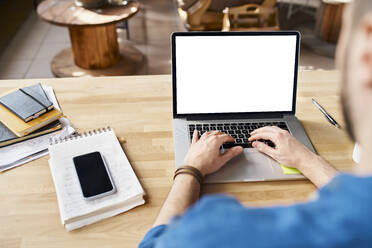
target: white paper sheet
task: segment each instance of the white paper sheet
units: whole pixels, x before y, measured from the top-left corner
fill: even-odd
[[[65,224],[65,227],[67,231],[71,231],[82,227],[102,220],[115,216],[122,213],[130,210],[140,205],[142,205],[146,202],[144,200],[139,198],[132,202],[131,202],[120,208],[106,212],[105,213],[94,216],[81,220],[67,224]]]

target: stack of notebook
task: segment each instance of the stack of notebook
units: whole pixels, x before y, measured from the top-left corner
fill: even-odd
[[[15,89],[0,96],[0,147],[6,146],[60,130],[62,126],[58,119],[62,116],[62,112],[54,108],[52,101],[47,96],[40,83],[29,86]]]
[[[137,178],[112,128],[103,128],[68,138],[59,139],[52,142],[49,147],[50,157],[49,164],[56,190],[61,220],[67,230],[70,231],[95,222],[120,214],[144,203],[144,191]],[[73,161],[73,157],[97,151],[100,152],[104,158],[107,166],[117,190],[116,193],[93,200],[85,200],[82,192]]]

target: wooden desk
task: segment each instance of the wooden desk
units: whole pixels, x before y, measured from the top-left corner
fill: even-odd
[[[115,128],[117,135],[126,139],[123,146],[147,194],[146,204],[123,214],[70,233],[67,232],[61,224],[55,191],[46,157],[40,159],[7,172],[0,174],[0,247],[49,247],[136,247],[139,242],[151,226],[171,186],[174,167],[172,128],[171,77],[166,75],[163,76],[137,76],[129,77],[46,79],[40,80],[0,80],[0,93],[27,82],[42,82],[53,86],[65,113],[79,130],[87,130],[109,125]],[[332,71],[300,72],[297,116],[302,122],[317,151],[340,170],[348,171],[354,166],[351,159],[353,145],[348,139],[344,131],[331,126],[311,102],[311,97],[315,97],[343,126],[339,105],[338,82],[338,73]],[[316,188],[308,181],[297,181],[242,183],[205,185],[202,193],[227,193],[236,197],[245,204],[252,206],[265,206],[305,201]]]

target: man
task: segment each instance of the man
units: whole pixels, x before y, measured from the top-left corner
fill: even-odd
[[[144,248],[155,247],[282,247],[290,248],[319,247],[372,247],[372,166],[372,1],[364,0],[356,0],[345,11],[343,28],[337,52],[337,63],[342,72],[342,102],[348,131],[352,139],[361,144],[362,150],[361,162],[355,175],[348,175],[339,173],[323,159],[311,152],[296,140],[287,132],[275,127],[264,127],[253,132],[251,138],[254,147],[281,163],[297,168],[320,189],[317,198],[307,203],[286,207],[256,208],[246,208],[233,198],[225,196],[207,196],[198,202],[200,187],[197,170],[204,175],[217,171],[221,167],[230,159],[242,152],[242,147],[235,147],[223,155],[219,153],[220,144],[234,139],[226,134],[216,132],[208,133],[199,138],[195,132],[190,150],[185,159],[183,164],[195,168],[176,175],[173,186],[151,230],[146,235],[140,246]],[[275,143],[276,147],[272,148],[255,140],[268,139]]]

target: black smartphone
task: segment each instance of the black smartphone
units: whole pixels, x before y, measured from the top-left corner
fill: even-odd
[[[77,174],[81,187],[84,198],[88,200],[92,200],[115,193],[116,189],[111,177],[107,166],[105,162],[103,157],[100,152],[91,152],[93,153],[84,154],[79,156],[73,157],[73,160]]]

